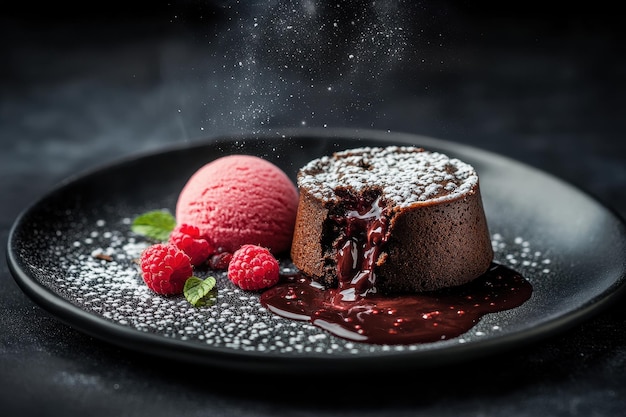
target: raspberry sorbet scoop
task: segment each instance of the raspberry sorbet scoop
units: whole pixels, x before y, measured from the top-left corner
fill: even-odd
[[[280,168],[265,159],[250,155],[229,155],[217,159],[206,164],[193,174],[180,192],[176,208],[176,219],[179,224],[185,223],[198,227],[201,236],[212,241],[215,247],[231,252],[235,251],[245,244],[252,244],[266,247],[274,254],[288,251],[291,245],[298,203],[298,192],[296,186]]]

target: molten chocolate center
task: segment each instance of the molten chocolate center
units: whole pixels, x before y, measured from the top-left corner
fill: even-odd
[[[344,215],[330,217],[335,222],[340,230],[345,231],[336,242],[338,287],[338,293],[343,301],[354,301],[359,297],[363,297],[370,293],[376,293],[376,277],[374,269],[382,247],[387,240],[388,234],[388,219],[384,216],[385,208],[379,196],[373,203],[368,203],[362,199],[356,200],[355,208],[347,211]]]

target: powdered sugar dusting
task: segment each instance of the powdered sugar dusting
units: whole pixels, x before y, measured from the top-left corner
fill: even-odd
[[[356,193],[379,186],[382,192],[382,197],[400,207],[405,207],[424,202],[440,202],[457,198],[473,191],[478,183],[478,176],[474,168],[469,164],[441,153],[429,151],[417,147],[403,146],[389,146],[387,147],[363,147],[337,152],[330,156],[324,156],[311,161],[301,169],[298,175],[298,186],[309,191],[315,198],[332,201],[336,200],[335,190],[339,188],[352,188]]]
[[[300,322],[279,317],[261,306],[258,293],[241,290],[229,281],[223,272],[206,271],[200,273],[201,278],[211,273],[217,280],[217,293],[204,307],[194,307],[181,296],[163,296],[150,291],[143,281],[136,261],[150,242],[130,232],[130,217],[120,217],[118,221],[77,219],[69,230],[56,229],[42,247],[40,239],[24,242],[38,247],[24,250],[41,255],[42,265],[33,265],[32,274],[56,294],[87,312],[110,322],[142,332],[156,334],[165,338],[206,345],[212,348],[251,352],[262,354],[348,356],[374,353],[411,351],[423,349],[425,345],[379,345],[351,342],[336,337],[306,322]],[[502,264],[522,269],[525,276],[536,283],[552,273],[549,260],[522,237],[506,237],[500,233],[494,233],[492,243],[497,258]],[[440,342],[449,344],[464,343],[477,338],[485,338],[506,328],[506,317],[500,314],[495,322],[485,319],[462,337]],[[281,272],[288,275],[297,271],[288,258],[281,261]]]

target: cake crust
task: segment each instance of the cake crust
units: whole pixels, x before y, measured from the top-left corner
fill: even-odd
[[[302,272],[319,280],[326,276],[324,268],[325,262],[324,249],[322,246],[322,232],[324,228],[324,224],[328,216],[328,209],[325,208],[323,201],[314,197],[305,189],[301,189],[299,197],[299,202],[294,230],[293,242],[291,248],[291,256],[293,261]],[[328,282],[333,285],[337,282]]]

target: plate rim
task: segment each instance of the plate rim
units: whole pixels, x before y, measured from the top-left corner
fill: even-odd
[[[414,142],[426,147],[454,148],[467,153],[496,158],[550,177],[561,185],[569,187],[588,198],[614,218],[621,227],[621,237],[626,240],[626,223],[617,211],[604,204],[594,195],[552,174],[511,158],[490,151],[444,139],[404,132],[343,128],[287,128],[255,133],[243,132],[221,134],[190,142],[180,142],[115,159],[69,175],[23,209],[10,227],[5,254],[9,270],[22,291],[38,305],[68,326],[113,345],[175,360],[246,372],[279,373],[307,372],[311,373],[348,371],[353,372],[365,368],[369,373],[376,370],[388,371],[400,365],[404,368],[430,368],[488,356],[496,351],[502,352],[528,345],[541,339],[564,332],[606,309],[626,294],[626,271],[601,293],[587,300],[576,309],[554,317],[532,328],[467,344],[446,345],[433,349],[413,351],[409,350],[381,352],[364,356],[287,356],[276,353],[263,354],[217,347],[162,336],[137,330],[108,320],[96,314],[84,310],[52,291],[19,267],[19,256],[14,249],[17,230],[26,216],[33,211],[47,198],[77,181],[104,170],[152,156],[210,146],[222,141],[229,142],[244,138],[252,140],[274,140],[294,136],[301,138],[330,139],[334,138],[353,139],[360,137],[370,140]]]

